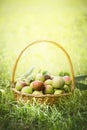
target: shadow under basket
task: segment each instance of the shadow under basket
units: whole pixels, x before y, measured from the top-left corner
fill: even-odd
[[[40,41],[36,41],[32,42],[23,49],[18,56],[14,65],[12,73],[11,83],[11,87],[13,92],[16,99],[17,100],[23,100],[24,102],[29,101],[29,103],[33,103],[35,101],[39,103],[53,104],[57,102],[59,98],[62,98],[63,96],[67,96],[71,95],[74,89],[74,74],[72,62],[70,57],[66,50],[58,43],[53,41],[45,40],[38,40]],[[33,45],[39,43],[43,43],[41,42],[48,43],[52,44],[56,46],[60,49],[62,50],[66,57],[68,61],[70,69],[72,83],[70,87],[71,91],[68,93],[56,94],[58,95],[51,94],[47,94],[39,95],[29,94],[21,93],[21,92],[16,90],[15,87],[15,74],[19,60],[20,59],[22,55],[27,49],[28,48]]]

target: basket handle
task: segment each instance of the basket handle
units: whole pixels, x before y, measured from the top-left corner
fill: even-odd
[[[71,75],[72,82],[71,91],[75,90],[74,89],[74,72],[72,62],[70,57],[66,50],[58,43],[53,41],[47,40],[39,40],[32,42],[29,44],[22,50],[17,58],[13,68],[11,80],[12,85],[13,87],[15,82],[14,81],[16,69],[18,64],[19,60],[26,49],[31,46],[37,43],[45,42],[50,43],[51,43],[61,49],[65,54],[69,63]]]

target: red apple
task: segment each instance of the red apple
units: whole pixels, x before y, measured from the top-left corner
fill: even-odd
[[[19,91],[25,86],[27,86],[26,82],[24,81],[17,81],[16,86],[15,84],[15,88]]]
[[[66,85],[71,85],[72,81],[70,77],[68,76],[64,76],[63,78],[65,82]]]
[[[39,90],[39,91],[44,89],[44,83],[42,81],[36,80],[37,81],[33,81],[30,86],[32,86],[33,90]]]

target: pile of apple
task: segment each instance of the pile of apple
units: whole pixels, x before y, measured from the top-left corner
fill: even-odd
[[[52,94],[57,95],[55,94],[60,94],[64,93],[69,92],[71,91],[71,87],[72,81],[70,77],[71,76],[66,75],[62,76],[55,76],[51,75],[53,76],[46,74],[44,75],[40,73],[37,73],[34,79],[31,78],[31,76],[28,80],[27,78],[25,79],[21,79],[17,81],[16,80],[15,88],[16,90],[22,92],[20,93],[28,94],[39,95]]]

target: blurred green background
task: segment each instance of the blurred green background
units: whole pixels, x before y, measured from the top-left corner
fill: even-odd
[[[52,0],[0,0],[0,57],[0,61],[2,65],[1,69],[7,68],[6,69],[10,75],[12,72],[13,66],[17,57],[22,49],[31,42],[37,40],[41,40],[45,39],[55,41],[59,43],[66,49],[70,56],[71,57],[75,73],[75,75],[82,74],[87,74],[87,20],[87,4],[86,0],[69,1],[69,0],[64,1],[64,0]],[[18,72],[22,73],[28,69],[32,66],[37,66],[37,68],[42,69],[46,69],[50,72],[54,74],[58,74],[59,71],[69,71],[69,66],[64,54],[62,54],[61,50],[52,45],[45,44],[41,43],[42,44],[35,45],[30,48],[27,50],[19,61]]]

